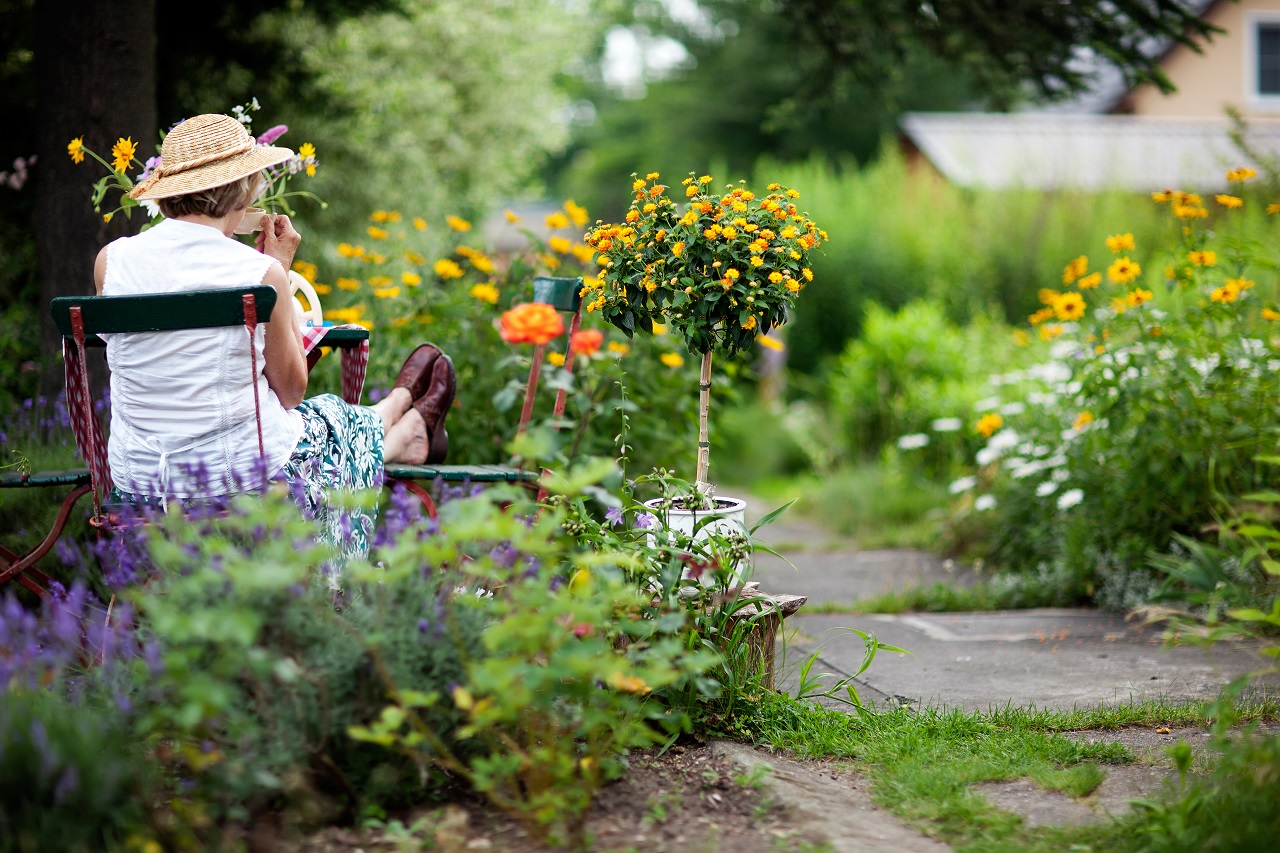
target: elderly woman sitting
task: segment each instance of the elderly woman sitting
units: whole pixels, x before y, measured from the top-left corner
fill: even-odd
[[[373,407],[354,406],[331,394],[304,399],[309,371],[287,274],[301,239],[287,215],[266,215],[253,248],[232,236],[248,208],[263,189],[262,171],[291,159],[292,150],[257,145],[237,119],[221,115],[199,115],[176,126],[163,141],[160,167],[130,193],[137,200],[155,199],[166,219],[142,234],[113,241],[98,253],[94,273],[98,294],[110,296],[270,285],[279,295],[269,322],[258,325],[255,342],[259,372],[251,378],[245,355],[245,330],[240,327],[106,335],[112,406],[108,456],[119,499],[149,505],[172,497],[196,504],[263,487],[255,472],[287,482],[306,510],[323,521],[327,539],[347,556],[367,553],[375,512],[330,513],[327,492],[379,488],[384,462],[442,462],[449,445],[444,423],[455,393],[455,375],[451,359],[432,344],[422,344],[408,357],[389,395]],[[255,382],[261,420],[261,457],[255,408]]]

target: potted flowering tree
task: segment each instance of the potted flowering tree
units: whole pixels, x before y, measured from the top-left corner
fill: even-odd
[[[713,504],[714,487],[710,484],[708,418],[713,354],[731,359],[773,328],[785,324],[796,297],[813,277],[808,257],[828,236],[794,204],[800,193],[773,183],[762,198],[742,185],[726,187],[722,194],[712,190],[712,176],[691,174],[682,181],[684,201],[673,200],[655,172],[642,177],[633,175],[633,199],[622,224],[598,224],[584,238],[596,251],[602,274],[584,289],[587,311],[600,310],[604,318],[631,337],[637,329],[651,334],[654,320],[666,321],[681,335],[692,355],[701,356],[698,447],[695,491],[702,499],[689,510],[728,510],[723,499]]]

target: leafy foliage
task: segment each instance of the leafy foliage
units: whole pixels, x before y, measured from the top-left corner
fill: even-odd
[[[643,178],[633,176],[633,200],[622,225],[598,225],[585,239],[596,251],[604,270],[588,292],[587,310],[600,309],[605,319],[631,336],[638,330],[651,333],[655,319],[669,319],[684,338],[690,352],[699,355],[714,352],[730,358],[751,346],[757,337],[786,322],[797,293],[814,277],[805,258],[827,235],[790,200],[800,196],[796,190],[769,183],[767,196],[759,199],[743,186],[731,187],[719,198],[709,191],[713,178],[692,173],[682,181],[689,203],[682,213],[653,172]]]

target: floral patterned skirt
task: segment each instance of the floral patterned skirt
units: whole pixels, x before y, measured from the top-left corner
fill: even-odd
[[[355,508],[334,506],[332,495],[380,489],[383,481],[384,431],[381,418],[370,408],[348,404],[336,395],[326,394],[304,400],[296,408],[303,421],[303,432],[292,454],[274,478],[287,484],[291,494],[308,518],[316,520],[321,525],[321,539],[335,548],[338,554],[329,569],[331,587],[337,588],[337,575],[349,559],[367,557],[376,522],[377,505]],[[175,498],[186,514],[223,508],[229,503],[229,495]],[[132,494],[113,488],[108,503],[163,509],[166,503],[163,497]]]
[[[335,493],[381,489],[383,477],[384,431],[381,418],[370,408],[348,404],[336,395],[326,394],[304,400],[295,409],[303,418],[303,433],[291,456],[275,477],[288,483],[291,493],[307,515],[321,523],[323,539],[338,550],[338,566],[350,559],[367,557],[376,522],[376,506],[354,509],[331,505],[330,496]]]

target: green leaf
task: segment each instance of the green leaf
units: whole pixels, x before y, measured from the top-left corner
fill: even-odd
[[[776,508],[761,518],[755,525],[751,527],[749,532],[753,534],[758,530],[770,524],[783,514],[799,500],[795,498],[785,504]]]
[[[1241,621],[1270,621],[1270,615],[1254,608],[1243,608],[1239,609],[1228,610],[1228,615]]]

